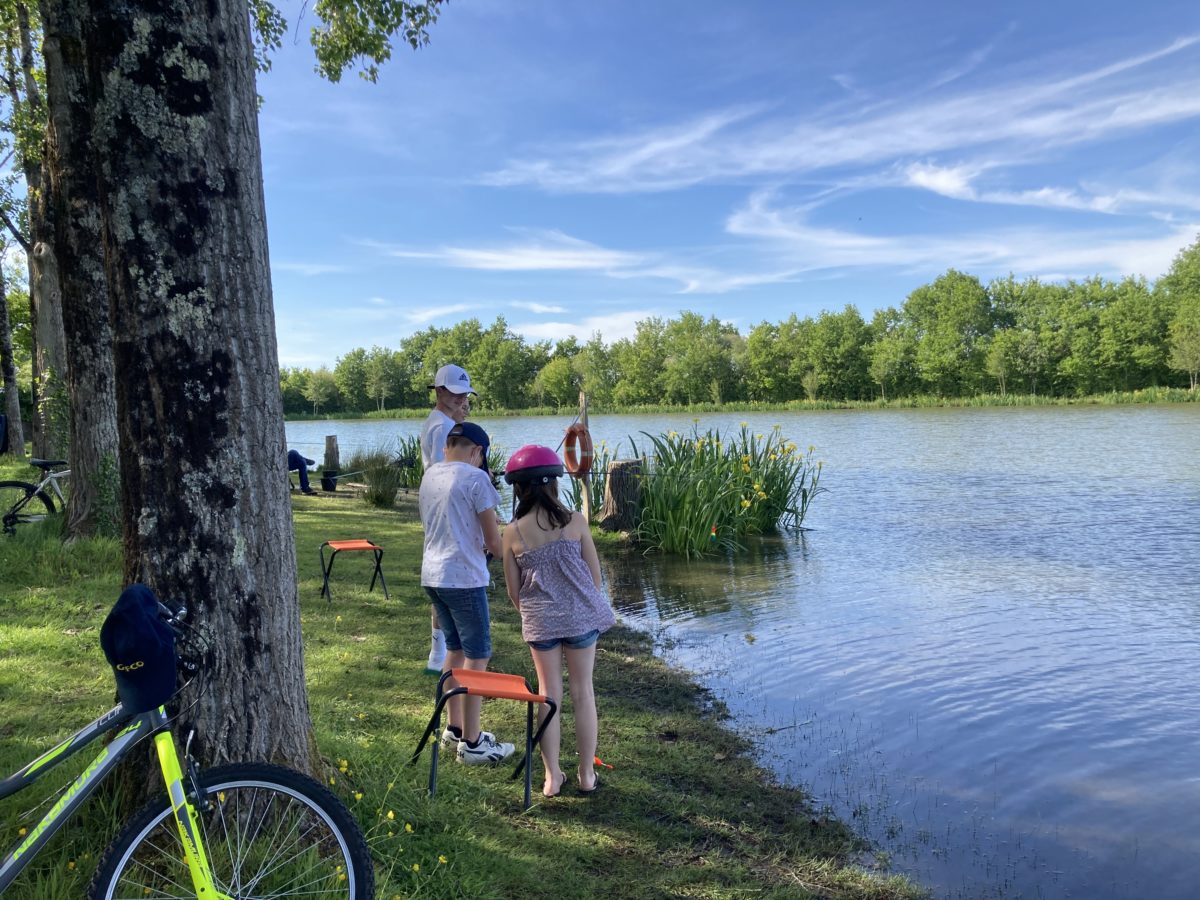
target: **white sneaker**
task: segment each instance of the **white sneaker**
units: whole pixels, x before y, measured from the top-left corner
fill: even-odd
[[[459,762],[468,765],[482,765],[499,763],[513,754],[515,749],[514,744],[498,742],[492,734],[482,731],[477,745],[472,749],[465,740],[458,743],[457,756]]]
[[[439,629],[432,632],[431,645],[431,649],[427,661],[426,670],[432,672],[441,672],[443,667],[446,655],[446,646],[444,632]]]
[[[456,748],[461,740],[461,736],[455,733],[448,727],[443,730],[441,737],[441,745],[444,749],[448,749],[452,747]],[[495,735],[489,732],[481,731],[481,738],[486,738],[495,742]]]

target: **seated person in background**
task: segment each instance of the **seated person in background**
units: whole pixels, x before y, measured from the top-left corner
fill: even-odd
[[[299,472],[300,487],[303,494],[312,495],[316,493],[310,486],[308,478],[308,467],[315,464],[315,460],[309,459],[303,456],[298,452],[294,450],[289,450],[287,455],[288,467],[289,472],[295,470]]]

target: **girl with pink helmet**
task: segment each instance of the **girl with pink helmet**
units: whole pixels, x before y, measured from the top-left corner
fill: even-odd
[[[597,638],[616,622],[612,609],[602,589],[598,557],[585,516],[564,506],[558,498],[558,480],[565,468],[554,450],[540,445],[526,445],[511,455],[505,470],[505,480],[513,486],[517,505],[516,515],[503,534],[503,563],[508,595],[522,616],[522,638],[530,645],[541,693],[554,699],[561,711],[563,690],[562,666],[565,655],[574,714],[578,757],[577,780],[580,794],[593,794],[600,784],[594,766],[597,742],[598,724],[592,678]],[[560,792],[567,776],[560,767],[560,717],[555,717],[544,732],[540,745],[545,770],[543,794],[551,798]]]

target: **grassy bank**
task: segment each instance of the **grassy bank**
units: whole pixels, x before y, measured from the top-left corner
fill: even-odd
[[[750,759],[748,745],[731,728],[722,708],[693,683],[654,658],[648,637],[620,626],[602,639],[595,669],[601,721],[600,755],[609,765],[601,791],[588,799],[567,788],[562,796],[522,811],[520,789],[507,768],[488,770],[443,764],[435,802],[425,796],[428,762],[405,766],[431,709],[432,677],[422,673],[428,638],[428,609],[418,585],[420,535],[410,504],[382,512],[340,494],[294,498],[300,594],[311,710],[330,781],[368,828],[380,876],[379,896],[498,898],[545,895],[550,877],[556,897],[914,897],[920,893],[898,879],[882,879],[843,864],[859,851],[845,827],[814,812],[800,792],[775,785]],[[83,541],[64,548],[46,528],[0,541],[0,689],[5,713],[0,728],[0,769],[6,774],[100,712],[112,698],[112,681],[98,646],[97,629],[119,590],[119,545],[114,541]],[[117,822],[110,804],[94,800],[5,896],[44,900],[78,898]],[[384,565],[393,599],[366,591],[370,570],[366,558],[340,557],[334,576],[332,604],[320,599],[319,543],[326,538],[370,537],[386,547]],[[493,598],[495,668],[535,677],[516,614],[500,594]],[[43,794],[6,799],[0,813],[0,846],[8,847],[41,811]],[[512,741],[523,731],[523,711],[516,703],[488,702],[484,709],[485,726]],[[567,700],[564,767],[572,766],[572,714]]]
[[[592,415],[719,413],[787,411],[1009,407],[1100,405],[1120,405],[1200,402],[1200,391],[1165,387],[1123,392],[1114,392],[1076,397],[1062,397],[1026,394],[984,394],[960,398],[922,395],[883,400],[795,400],[784,402],[762,402],[748,401],[683,405],[658,404],[616,405],[591,405]],[[425,418],[429,409],[397,409],[366,412],[339,412],[326,415],[289,414],[289,421]],[[479,417],[575,415],[577,407],[534,407],[520,410],[490,409],[478,405],[474,414]]]

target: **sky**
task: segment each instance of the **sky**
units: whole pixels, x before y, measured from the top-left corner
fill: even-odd
[[[489,325],[498,315],[529,341],[600,335],[606,343],[633,335],[640,320],[692,311],[729,322],[746,334],[755,324],[854,306],[868,319],[952,267],[982,278],[1159,277],[1200,232],[1200,3],[1019,0],[1005,3],[761,0],[734,3],[705,0],[450,0],[421,51],[399,46],[374,85],[350,72],[336,85],[318,77],[308,42],[312,13],[295,21],[269,72],[259,76],[260,124],[279,355],[282,366],[328,367],[354,347],[391,347],[416,331],[474,317]]]

